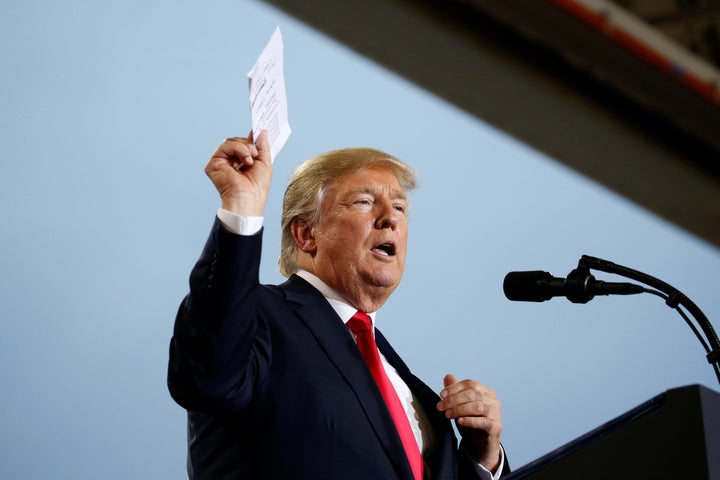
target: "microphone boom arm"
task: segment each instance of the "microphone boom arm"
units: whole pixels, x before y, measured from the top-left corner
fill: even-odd
[[[708,341],[709,345],[702,341],[702,337],[698,336],[707,353],[706,359],[712,366],[720,383],[720,341],[715,331],[706,316],[693,301],[680,291],[663,281],[642,272],[595,257],[583,255],[578,262],[578,269],[590,269],[597,270],[626,277],[650,286],[664,293],[666,302],[669,307],[677,310],[682,314],[679,305],[683,305],[693,317],[704,333]],[[693,330],[695,330],[692,324],[688,322]]]

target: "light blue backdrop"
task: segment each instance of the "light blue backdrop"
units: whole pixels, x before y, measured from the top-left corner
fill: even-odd
[[[185,477],[185,416],[169,397],[165,385],[168,342],[177,305],[186,291],[189,271],[201,250],[219,201],[202,169],[221,139],[249,131],[246,74],[277,24],[283,30],[292,137],[278,157],[268,213],[262,280],[280,282],[275,265],[279,244],[280,197],[293,167],[315,153],[345,146],[374,146],[411,162],[421,173],[421,186],[413,195],[409,263],[404,282],[379,317],[380,326],[419,376],[439,390],[445,372],[475,378],[494,388],[504,404],[504,444],[516,468],[667,389],[693,383],[719,388],[700,346],[680,317],[654,296],[599,298],[584,306],[557,299],[545,304],[510,303],[502,296],[502,279],[509,270],[545,269],[565,277],[583,253],[594,255],[655,275],[687,293],[714,321],[720,308],[717,286],[720,257],[718,250],[676,228],[262,3],[243,1],[0,1],[0,150],[3,172],[0,176],[0,306],[0,479],[177,479]],[[620,281],[600,272],[599,279]]]

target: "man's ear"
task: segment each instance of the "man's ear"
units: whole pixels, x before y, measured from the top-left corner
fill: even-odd
[[[301,251],[305,253],[314,254],[316,250],[316,245],[313,228],[311,226],[306,220],[295,217],[291,223],[291,231],[296,244]]]

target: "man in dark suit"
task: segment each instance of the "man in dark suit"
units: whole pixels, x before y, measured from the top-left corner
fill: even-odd
[[[168,382],[173,399],[188,410],[188,472],[191,479],[339,479],[343,480],[497,478],[510,471],[500,444],[501,423],[500,404],[491,390],[475,381],[446,376],[439,396],[414,376],[374,325],[375,314],[399,284],[404,268],[407,239],[407,191],[416,186],[413,169],[385,153],[370,149],[338,150],[314,157],[297,169],[285,193],[282,218],[283,232],[280,271],[290,278],[280,286],[260,285],[258,277],[262,238],[262,218],[272,176],[269,146],[264,131],[254,145],[252,137],[226,139],[205,167],[223,202],[203,252],[190,276],[190,292],[180,306],[171,343]],[[463,440],[458,448],[450,421],[455,420]]]

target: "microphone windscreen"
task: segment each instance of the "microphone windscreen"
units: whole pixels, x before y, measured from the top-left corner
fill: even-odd
[[[550,280],[554,278],[550,273],[542,271],[523,271],[519,272],[511,272],[506,275],[503,284],[503,290],[506,297],[512,301],[524,301],[541,302],[551,298],[547,291],[547,285]]]

